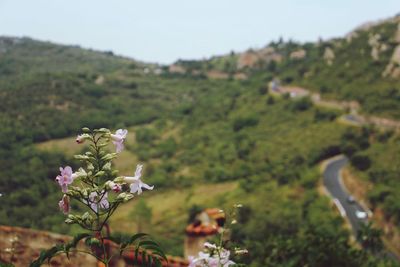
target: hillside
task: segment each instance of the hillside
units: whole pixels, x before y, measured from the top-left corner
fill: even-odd
[[[325,98],[329,98],[341,100],[356,100],[363,106],[363,112],[380,116],[400,119],[399,105],[400,59],[400,16],[377,22],[365,24],[352,31],[344,37],[327,40],[320,40],[315,43],[300,43],[290,40],[286,42],[282,40],[272,42],[262,49],[252,49],[245,52],[212,58],[203,62],[179,61],[174,65],[182,66],[188,74],[193,75],[200,73],[206,73],[212,69],[231,76],[237,73],[244,73],[250,76],[258,76],[267,82],[275,78],[280,80],[284,84],[288,85],[292,84],[305,87],[321,94]]]
[[[399,134],[376,129],[356,128],[341,124],[337,119],[344,111],[314,106],[308,98],[293,99],[285,96],[272,96],[267,93],[267,84],[274,78],[279,78],[282,83],[302,86],[321,93],[324,98],[359,100],[365,113],[399,118],[396,96],[400,90],[395,64],[390,75],[382,76],[399,44],[393,37],[400,22],[397,17],[365,29],[357,30],[348,42],[346,38],[324,41],[317,44],[271,43],[266,49],[193,62],[176,62],[184,72],[142,63],[105,53],[35,41],[30,39],[1,38],[0,47],[0,137],[0,187],[1,197],[0,224],[21,226],[67,233],[77,232],[63,223],[64,218],[56,206],[61,194],[53,181],[60,165],[76,166],[71,156],[82,148],[74,143],[74,137],[82,126],[95,127],[128,128],[130,133],[126,150],[122,155],[121,174],[131,174],[137,162],[145,163],[145,180],[158,189],[146,196],[143,203],[137,202],[124,207],[112,222],[112,229],[119,229],[123,234],[136,230],[136,206],[141,205],[150,209],[148,231],[157,236],[168,254],[182,255],[183,231],[191,209],[214,206],[229,210],[232,205],[239,202],[246,207],[239,216],[239,226],[233,226],[232,239],[250,250],[251,254],[244,261],[254,266],[370,266],[381,264],[393,266],[365,250],[354,247],[348,242],[350,234],[343,226],[343,221],[331,207],[328,199],[317,192],[320,176],[318,162],[339,153],[346,153],[365,179],[371,179],[379,188],[386,180],[374,179],[370,171],[388,168],[381,151],[398,145]],[[374,205],[381,206],[398,227],[400,210],[390,203],[400,203],[396,192],[400,185],[396,179],[398,171],[394,166],[389,177],[391,188],[385,188],[384,197],[375,197],[381,191],[372,191]],[[369,38],[379,33],[380,44],[388,46],[376,63],[366,53]],[[208,70],[228,73],[227,78],[206,78]],[[399,156],[392,148],[391,161],[399,161]],[[236,73],[246,74],[245,79],[233,78]],[[385,93],[391,88],[394,93],[390,97]]]

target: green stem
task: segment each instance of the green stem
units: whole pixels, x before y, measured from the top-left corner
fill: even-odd
[[[101,245],[102,243],[103,251],[103,263],[104,263],[106,267],[108,267],[109,260],[107,258],[106,248],[104,243],[104,239],[101,231],[100,230]]]

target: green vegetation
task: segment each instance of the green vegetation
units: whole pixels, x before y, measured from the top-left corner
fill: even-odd
[[[249,80],[209,80],[203,75],[143,74],[143,67],[154,67],[103,53],[42,43],[27,39],[6,39],[7,52],[0,60],[0,123],[0,188],[1,196],[0,224],[16,225],[69,233],[76,230],[64,228],[63,217],[58,211],[58,188],[54,181],[60,165],[73,165],[70,155],[81,150],[72,137],[81,126],[118,128],[126,127],[131,131],[126,150],[121,155],[120,175],[131,175],[137,161],[143,162],[146,182],[156,185],[157,194],[144,197],[145,201],[123,206],[111,221],[111,228],[127,233],[144,227],[158,238],[168,254],[182,255],[184,228],[197,206],[229,208],[238,201],[245,206],[232,233],[233,240],[251,251],[250,256],[241,259],[253,266],[380,266],[391,266],[371,254],[353,247],[348,242],[350,233],[342,227],[342,220],[330,208],[329,201],[316,192],[319,175],[316,165],[319,161],[344,152],[359,171],[377,185],[371,192],[371,203],[383,206],[395,220],[399,221],[397,168],[393,164],[399,157],[398,135],[368,131],[364,129],[351,129],[334,121],[342,112],[313,106],[307,97],[294,101],[287,97],[275,98],[265,93],[266,84],[276,75],[287,83],[303,85],[320,92],[327,97],[360,101],[366,112],[372,112],[376,103],[384,103],[378,114],[399,117],[397,103],[393,101],[393,96],[380,98],[387,88],[395,88],[395,80],[379,78],[384,63],[371,64],[365,57],[350,51],[357,51],[368,35],[361,34],[349,44],[341,40],[341,46],[335,49],[336,57],[331,67],[321,60],[325,47],[334,45],[337,40],[319,44],[274,43],[270,44],[286,57],[281,63],[260,64],[254,69],[246,69]],[[214,58],[208,61],[178,62],[189,70],[220,70],[234,75],[238,56],[232,53],[229,57]],[[308,52],[305,61],[287,59],[290,52],[301,48]],[[388,58],[390,52],[385,52],[382,62]],[[348,60],[352,67],[346,68]]]
[[[400,186],[398,178],[400,174],[399,156],[400,157],[399,135],[392,132],[384,132],[372,129],[370,131],[369,146],[361,153],[357,153],[352,158],[355,162],[354,167],[359,170],[356,174],[374,185],[368,194],[368,198],[373,207],[381,207],[385,212],[387,219],[393,221],[397,227],[400,223],[400,197],[398,193],[400,189]]]

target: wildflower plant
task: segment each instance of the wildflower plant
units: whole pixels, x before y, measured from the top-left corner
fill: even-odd
[[[104,128],[92,130],[83,127],[81,134],[76,137],[77,144],[88,143],[88,149],[85,153],[74,156],[83,166],[74,172],[70,166],[60,167],[60,173],[55,180],[61,188],[62,196],[58,204],[60,209],[66,216],[65,223],[78,225],[86,231],[75,236],[71,242],[57,245],[46,251],[42,251],[38,259],[31,263],[31,267],[41,266],[44,262],[48,262],[55,256],[61,254],[69,255],[72,251],[89,254],[108,267],[111,259],[117,255],[121,255],[126,250],[133,250],[136,262],[140,255],[142,266],[161,266],[162,260],[166,260],[166,256],[157,244],[147,234],[139,233],[126,240],[117,239],[107,235],[105,229],[110,218],[120,205],[133,199],[137,195],[141,195],[143,188],[152,191],[153,187],[146,184],[141,180],[143,165],[137,165],[134,176],[121,176],[113,167],[113,162],[124,147],[124,141],[127,136],[128,130],[118,129],[115,134]],[[107,248],[111,241],[118,244],[119,248],[116,254],[111,254]],[[83,211],[71,209],[71,201],[76,201],[83,207]],[[84,239],[85,249],[77,248],[78,242]],[[116,152],[109,152],[110,142],[115,146]]]
[[[232,211],[229,214],[230,220],[227,225],[219,228],[218,231],[219,233],[217,239],[214,243],[206,242],[204,244],[204,251],[200,251],[197,257],[189,256],[189,267],[244,267],[247,265],[236,263],[231,260],[232,256],[231,249],[234,255],[241,255],[249,253],[246,249],[238,248],[240,247],[229,248],[229,242],[230,226],[238,223],[236,219],[238,209],[242,208],[242,204],[235,204]],[[225,213],[221,210],[220,212]]]

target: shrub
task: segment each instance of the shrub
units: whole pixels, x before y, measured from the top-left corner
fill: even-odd
[[[303,111],[307,110],[312,107],[312,103],[310,99],[307,97],[303,97],[297,100],[291,101],[288,106],[289,106],[289,109],[294,112],[299,111]]]
[[[259,119],[258,116],[254,115],[250,115],[252,116],[242,117],[236,118],[233,123],[233,130],[235,131],[239,131],[244,128],[246,127],[250,127],[255,126],[259,123]]]
[[[260,95],[264,95],[268,92],[268,88],[265,86],[261,86],[259,89],[259,93]]]
[[[158,137],[157,133],[155,129],[145,128],[141,128],[136,131],[136,135],[135,137],[137,142],[140,143],[150,144],[151,143]]]
[[[336,111],[332,110],[322,109],[316,109],[314,115],[314,120],[319,121],[332,121],[336,119],[339,115],[340,113]]]
[[[350,158],[351,164],[356,168],[361,171],[364,171],[370,168],[371,164],[371,161],[369,157],[364,155],[356,154]]]
[[[266,104],[268,105],[272,105],[276,102],[275,101],[274,97],[270,96],[269,95],[266,101]]]

